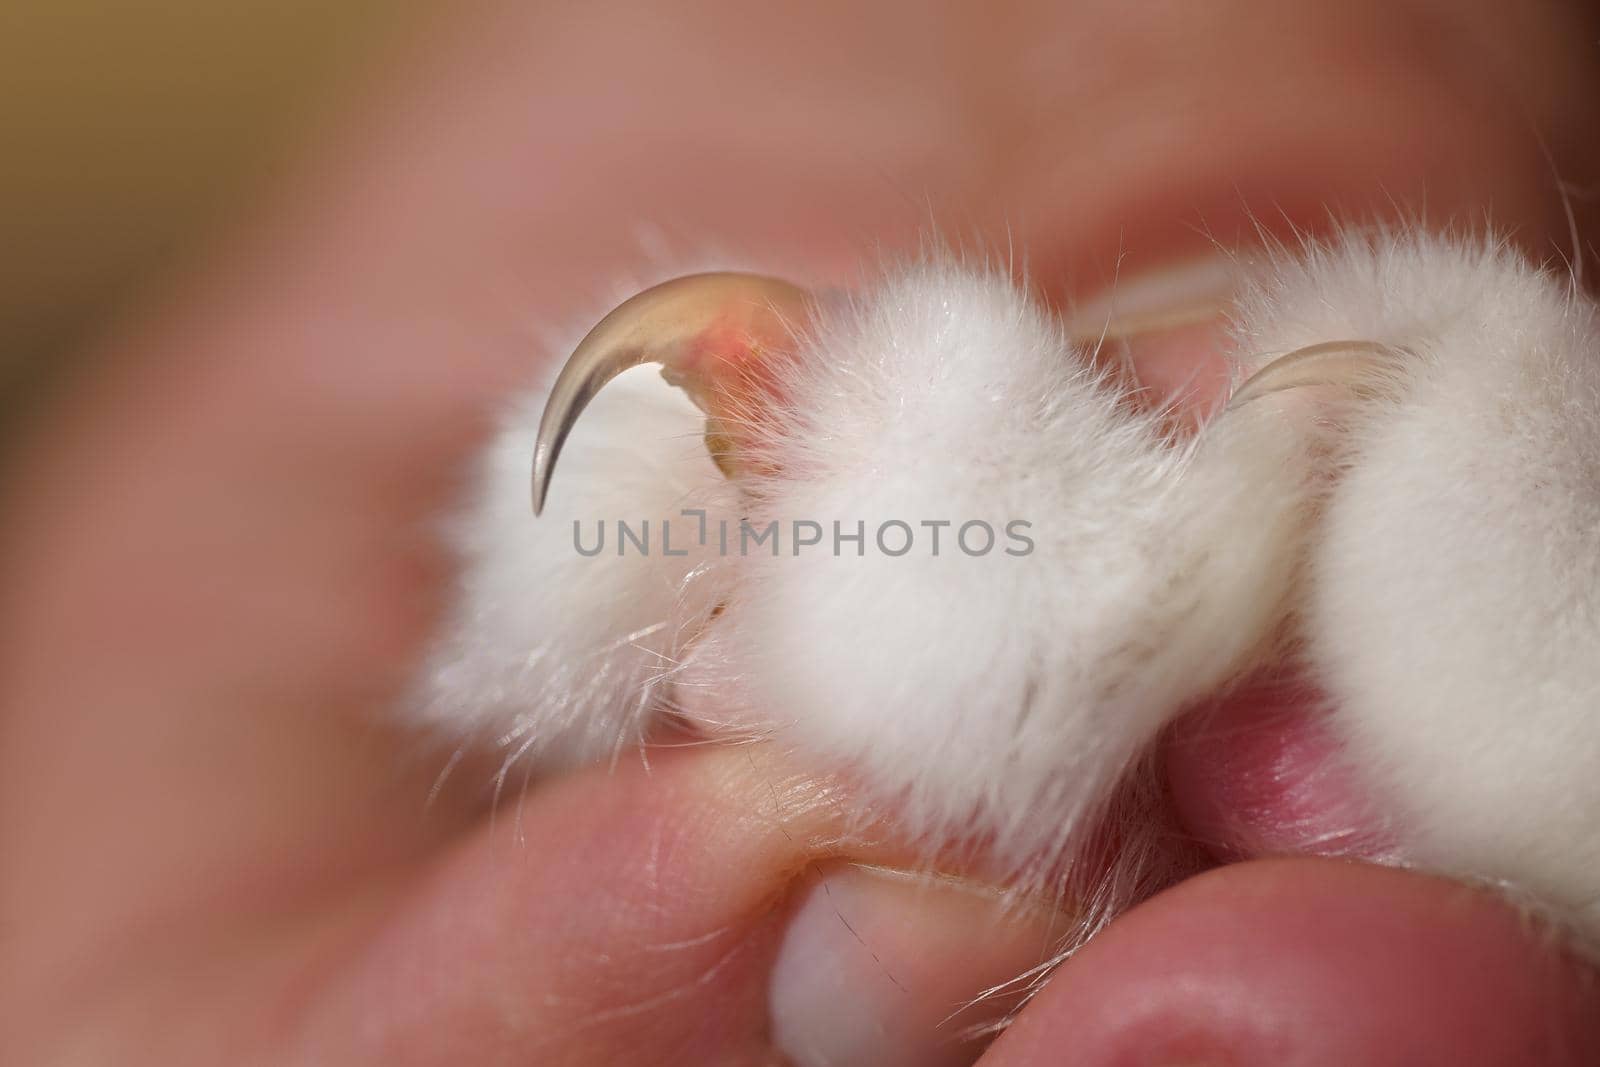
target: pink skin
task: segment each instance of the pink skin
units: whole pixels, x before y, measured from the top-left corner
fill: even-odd
[[[1161,1064],[1212,1064],[1310,1067],[1360,1064],[1375,1067],[1497,1067],[1514,1064],[1581,1065],[1600,1059],[1600,1023],[1591,982],[1496,900],[1476,890],[1381,868],[1330,861],[1292,860],[1223,868],[1195,878],[1133,912],[1074,959],[982,1061],[994,1067],[1064,1063],[1128,1067]]]
[[[1297,681],[1272,679],[1251,686],[1214,708],[1193,713],[1178,724],[1166,752],[1165,767],[1176,807],[1185,826],[1221,860],[1299,854],[1383,858],[1398,850],[1374,805],[1364,797],[1356,771],[1344,763],[1336,743],[1318,719],[1318,695]]]
[[[1326,203],[1359,215],[1401,205],[1435,219],[1493,216],[1541,255],[1566,229],[1536,129],[1573,186],[1595,183],[1593,34],[1576,8],[1486,0],[1072,5],[809,4],[800,16],[712,0],[665,11],[483,4],[394,56],[394,70],[283,189],[200,266],[95,344],[101,370],[50,414],[9,477],[0,612],[0,1062],[776,1063],[766,981],[824,861],[909,866],[916,855],[888,826],[845,834],[838,782],[758,748],[678,751],[541,784],[485,818],[482,768],[464,767],[430,810],[421,803],[439,767],[385,717],[435,618],[449,568],[427,533],[497,400],[529,374],[537,324],[567,321],[637,260],[640,229],[667,224],[669,244],[785,265],[804,283],[849,281],[864,242],[909,247],[931,213],[952,235],[1030,250],[1034,278],[1058,302],[1251,232],[1246,214],[1316,224]],[[1304,1034],[1343,1035],[1342,1062],[1539,1062],[1540,1040],[1590,1041],[1581,977],[1498,902],[1427,878],[1324,860],[1225,866],[1134,911],[1070,966],[989,1055],[995,1063],[1146,1062],[1160,1054],[1266,1062]],[[1226,710],[1175,747],[1174,789],[1193,830],[1233,854],[1300,850],[1316,801],[1269,787],[1316,747],[1252,725],[1239,745],[1216,741],[1248,715]],[[904,984],[959,968],[995,938],[974,922],[970,944],[927,938],[928,957],[894,964]],[[890,952],[916,939],[868,927],[863,939]],[[916,1040],[890,1006],[883,1033]]]

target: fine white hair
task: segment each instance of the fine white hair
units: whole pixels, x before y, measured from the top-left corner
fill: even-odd
[[[463,562],[457,598],[424,677],[416,715],[451,734],[505,744],[542,767],[598,759],[640,739],[659,710],[673,704],[713,732],[769,736],[859,780],[866,796],[935,841],[978,836],[1011,862],[1070,853],[1167,721],[1262,661],[1292,649],[1329,695],[1328,723],[1411,861],[1460,876],[1511,883],[1600,933],[1600,320],[1591,299],[1492,240],[1364,230],[1243,264],[1244,286],[1228,310],[1239,379],[1305,346],[1358,341],[1357,356],[1301,387],[1222,407],[1198,432],[1179,432],[1007,276],[938,256],[880,273],[851,296],[823,299],[779,377],[776,402],[749,419],[751,463],[730,483],[705,454],[700,413],[646,369],[608,386],[578,425],[542,519],[528,511],[528,458],[547,383],[518,401],[489,449],[450,537]],[[716,698],[671,696],[683,661]],[[618,544],[619,522],[653,528],[648,552]]]

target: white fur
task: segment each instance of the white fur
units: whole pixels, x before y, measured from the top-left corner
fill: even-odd
[[[949,264],[915,265],[830,304],[803,334],[781,405],[764,421],[756,476],[732,488],[703,454],[700,414],[644,370],[616,382],[596,400],[564,452],[546,515],[535,522],[526,503],[530,449],[543,389],[513,410],[454,533],[465,566],[458,605],[430,665],[424,717],[443,728],[530,750],[547,765],[605,757],[642,736],[687,648],[720,700],[690,699],[710,727],[777,735],[821,769],[848,768],[935,839],[978,833],[1012,859],[1069,845],[1140,751],[1186,702],[1217,690],[1267,651],[1289,605],[1298,609],[1304,653],[1332,697],[1331,723],[1391,816],[1405,854],[1454,874],[1516,882],[1600,928],[1600,326],[1593,303],[1493,245],[1378,233],[1267,261],[1237,305],[1235,335],[1244,371],[1301,346],[1348,338],[1397,346],[1373,390],[1280,393],[1221,413],[1192,441],[1176,441],[1007,279]],[[705,507],[732,532],[727,558],[712,538],[683,557],[629,554],[583,559],[572,547],[572,519],[678,521],[682,507]],[[780,554],[739,553],[739,518],[779,523]],[[990,523],[998,543],[979,558],[961,551],[956,528],[972,519]],[[873,535],[890,519],[910,524],[914,547],[898,559],[881,552]],[[1027,521],[1032,553],[1008,556],[1007,523]],[[794,549],[794,522],[820,523],[824,543]],[[867,537],[834,553],[833,522]],[[931,554],[930,520],[951,520]]]
[[[732,498],[703,444],[703,415],[647,366],[621,375],[593,401],[572,435],[540,519],[529,504],[530,456],[548,381],[515,402],[482,460],[465,506],[451,523],[448,537],[463,562],[458,597],[427,667],[417,711],[424,721],[455,735],[497,744],[539,766],[561,766],[608,757],[641,739],[680,653],[717,599],[716,570],[708,553],[690,538],[674,538],[672,557],[661,553],[661,521],[687,508],[708,508],[714,522]],[[623,519],[637,532],[649,520],[652,551],[618,553],[616,523]],[[604,551],[590,558],[575,549],[573,521],[582,522],[582,546],[593,549],[597,521],[606,525]]]
[[[1357,405],[1340,450],[1342,470],[1317,533],[1305,611],[1309,655],[1331,697],[1334,725],[1349,745],[1352,759],[1390,811],[1406,852],[1419,862],[1461,875],[1514,882],[1552,903],[1600,924],[1600,321],[1592,301],[1501,248],[1482,242],[1381,236],[1352,238],[1277,270],[1249,307],[1251,342],[1265,352],[1343,336],[1365,338],[1408,348],[1395,386]]]
[[[788,401],[760,450],[779,472],[754,486],[756,523],[812,520],[827,531],[821,546],[739,559],[733,602],[714,624],[714,647],[739,679],[750,720],[804,748],[820,766],[854,768],[871,787],[899,799],[913,826],[945,836],[974,832],[996,838],[1002,854],[1017,858],[1067,842],[1160,727],[1183,706],[1234,675],[1266,640],[1287,588],[1302,475],[1297,443],[1268,412],[1233,419],[1194,446],[1175,441],[1065,338],[1061,326],[1002,277],[933,264],[888,277],[851,302],[830,307],[803,342],[784,391]],[[971,557],[957,544],[960,525],[981,519],[997,533],[994,551]],[[911,551],[897,558],[880,549],[875,534],[896,519],[916,534]],[[1016,519],[1031,523],[1032,554],[1007,555],[1006,527]],[[864,523],[867,543],[833,552],[833,522],[848,534]],[[937,557],[923,521],[948,520]],[[905,531],[896,529],[885,544],[898,552]],[[972,528],[968,547],[981,547],[982,529]]]

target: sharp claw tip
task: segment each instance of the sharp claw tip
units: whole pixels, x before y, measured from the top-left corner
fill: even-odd
[[[542,449],[535,455],[533,466],[531,485],[531,500],[534,517],[541,517],[547,494],[550,477],[550,469]]]

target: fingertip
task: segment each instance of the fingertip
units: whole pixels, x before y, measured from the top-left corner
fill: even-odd
[[[1219,869],[1185,883],[1130,913],[1070,961],[983,1061],[995,1065],[1054,1063],[1070,1048],[1070,1061],[1084,1066],[1185,1063],[1270,1064],[1469,1065],[1580,1064],[1600,1061],[1600,1005],[1591,975],[1510,907],[1486,892],[1416,874],[1343,861],[1291,860],[1248,863]]]
[[[884,1067],[960,1067],[975,1060],[1005,1014],[1019,1007],[1039,970],[1069,928],[1069,919],[1053,909],[962,881],[852,865],[834,865],[818,870],[814,882],[800,894],[772,971],[770,990],[774,1043],[796,1067],[870,1063]]]

